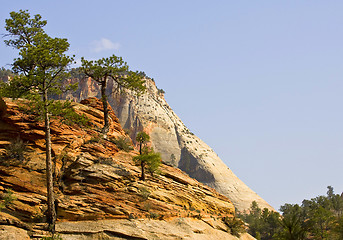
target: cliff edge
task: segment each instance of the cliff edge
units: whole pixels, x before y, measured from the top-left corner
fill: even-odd
[[[235,175],[229,167],[225,165],[215,152],[204,142],[192,133],[189,130],[171,108],[164,98],[163,91],[159,90],[152,79],[146,78],[147,92],[138,97],[134,92],[127,91],[126,93],[113,92],[114,86],[113,82],[109,81],[107,93],[109,97],[109,101],[118,118],[123,128],[127,130],[131,138],[135,139],[136,133],[140,131],[145,131],[150,134],[151,144],[157,151],[162,153],[163,161],[168,164],[179,168],[184,171],[191,177],[215,189],[222,194],[230,198],[236,208],[240,211],[248,209],[254,200],[263,208],[273,209],[268,203],[252,190]],[[100,97],[100,93],[99,86],[94,83],[90,78],[79,80],[79,90],[73,94],[65,97],[78,101],[88,97]]]

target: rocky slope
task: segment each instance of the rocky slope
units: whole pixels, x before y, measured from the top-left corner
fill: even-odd
[[[128,130],[132,139],[134,139],[137,132],[143,130],[149,133],[151,137],[151,144],[157,151],[162,153],[163,161],[184,171],[190,176],[207,185],[214,188],[219,192],[230,198],[233,203],[238,210],[242,211],[249,208],[252,202],[255,201],[263,208],[273,209],[268,203],[259,196],[238,178],[223,162],[213,150],[205,143],[191,132],[189,130],[166,102],[163,95],[156,86],[154,81],[147,78],[146,81],[147,92],[139,97],[131,91],[124,94],[113,92],[113,82],[109,82],[109,89],[107,93],[110,96],[109,101],[124,128]],[[78,91],[66,97],[78,101],[88,97],[100,97],[99,87],[89,78],[78,81],[80,82]]]
[[[235,210],[230,200],[213,189],[191,178],[179,169],[162,164],[160,175],[149,176],[145,182],[139,180],[140,169],[133,163],[132,156],[137,155],[135,151],[124,152],[119,149],[114,141],[120,137],[127,137],[113,111],[110,111],[110,131],[106,140],[100,137],[100,132],[103,121],[100,101],[94,98],[84,100],[81,104],[74,103],[73,107],[77,113],[86,115],[93,124],[89,127],[81,127],[76,124],[67,125],[60,119],[53,119],[51,127],[53,156],[56,168],[55,183],[58,222],[56,229],[63,239],[238,239],[227,232],[228,228],[221,220],[224,216],[232,217]],[[0,239],[36,239],[48,234],[44,229],[46,205],[44,138],[43,124],[30,111],[27,100],[0,99],[0,199],[10,195],[15,200],[0,212]],[[25,159],[9,153],[19,152],[12,147],[17,146],[23,151]],[[239,239],[252,239],[249,235],[245,234]],[[12,193],[7,193],[10,188]]]

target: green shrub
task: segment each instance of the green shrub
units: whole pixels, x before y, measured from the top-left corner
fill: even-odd
[[[91,122],[89,118],[84,114],[77,114],[72,106],[72,102],[68,100],[65,101],[53,101],[49,103],[49,111],[52,115],[50,117],[55,119],[58,118],[63,123],[70,126],[77,126],[89,128],[91,126]],[[23,104],[19,104],[19,110],[26,114],[34,116],[35,121],[40,121],[44,119],[43,112],[44,105],[42,101],[39,101],[39,97],[38,99],[30,99],[33,100]]]
[[[143,188],[139,188],[139,192],[141,197],[142,197],[144,201],[148,199],[151,194],[151,192],[145,187],[141,187]]]
[[[110,140],[121,150],[126,151],[124,152],[128,152],[132,150],[133,150],[133,148],[131,144],[131,142],[128,138],[124,137],[119,137],[115,139]]]
[[[98,163],[111,166],[113,165],[113,162],[112,158],[108,157],[110,158],[103,157],[99,157],[95,162],[96,163]]]
[[[101,143],[103,142],[103,138],[99,135],[101,134],[98,134],[94,136],[93,135],[91,139],[85,142],[85,144],[90,143]]]
[[[160,216],[158,213],[150,212],[148,217],[151,219],[158,219]]]
[[[12,204],[17,198],[14,195],[13,197],[13,193],[11,189],[6,189],[6,194],[5,192],[2,196],[2,198],[0,202],[0,211],[4,208]]]
[[[162,89],[157,88],[158,92],[159,95],[164,94],[165,94],[165,91]]]
[[[237,237],[240,237],[240,234],[246,232],[245,228],[244,223],[243,221],[235,217],[226,217],[222,218],[222,219],[224,223],[225,223],[228,228],[228,232],[229,232],[233,235]]]
[[[0,157],[0,162],[4,165],[9,165],[13,164],[17,165],[26,161],[26,154],[28,150],[27,145],[23,140],[18,137],[19,138],[13,139],[9,145],[5,147],[5,151]]]
[[[154,151],[152,148],[144,147],[141,155],[136,155],[138,156],[133,157],[133,161],[137,164],[135,165],[140,165],[142,168],[142,176],[144,176],[145,169],[152,175],[150,176],[154,176],[155,172],[157,174],[159,174],[159,170],[158,172],[159,167],[161,164],[161,154],[159,153],[154,152]],[[141,178],[143,181],[142,177]]]
[[[53,102],[52,106],[50,111],[52,112],[53,116],[58,116],[62,118],[62,122],[65,124],[73,126],[74,125],[85,127],[90,127],[90,119],[84,114],[81,115],[75,112],[71,105],[72,104],[71,102],[67,100],[68,101],[57,101]]]

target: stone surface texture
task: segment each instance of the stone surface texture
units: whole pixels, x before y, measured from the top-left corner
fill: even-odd
[[[137,132],[144,131],[150,134],[151,140],[151,145],[154,149],[162,154],[163,162],[179,168],[184,171],[191,177],[209,186],[214,188],[219,192],[230,198],[236,208],[240,211],[248,209],[251,205],[252,201],[256,201],[260,207],[265,208],[273,209],[270,205],[236,176],[229,167],[225,165],[212,148],[192,133],[189,130],[171,108],[165,100],[163,94],[156,86],[153,80],[146,78],[146,93],[139,96],[134,92],[126,91],[126,93],[113,92],[114,86],[113,82],[109,82],[107,94],[109,95],[109,101],[121,124],[129,133],[131,138],[134,140]],[[65,97],[78,101],[85,97],[100,97],[99,86],[89,79],[81,80],[80,86],[77,92]]]
[[[253,240],[254,238],[247,234],[242,234],[240,238],[238,238],[229,234],[225,231],[226,227],[221,222],[211,219],[200,220],[187,218],[177,218],[170,221],[146,220],[120,220],[114,221],[108,220],[73,222],[62,222],[57,224],[57,231],[61,234],[60,236],[65,240],[81,240],[104,239],[130,239],[153,240],[167,240],[184,239],[207,240],[235,240],[239,239],[244,240]],[[88,228],[88,232],[84,230]]]
[[[215,239],[211,236],[219,236],[216,239],[237,239],[229,234],[221,219],[225,216],[232,217],[235,212],[234,206],[229,199],[212,188],[199,182],[173,166],[162,164],[159,175],[152,176],[148,173],[146,181],[139,181],[140,168],[134,164],[131,157],[138,155],[136,151],[124,152],[117,147],[114,140],[119,137],[128,138],[113,111],[110,109],[110,130],[105,139],[100,136],[103,122],[101,101],[96,98],[88,98],[79,103],[73,103],[73,107],[77,113],[86,115],[91,121],[90,127],[65,124],[61,118],[53,119],[51,124],[52,152],[55,169],[55,190],[57,209],[57,232],[65,239]],[[39,239],[43,236],[47,236],[45,221],[46,202],[44,125],[29,109],[29,101],[20,99],[14,100],[5,98],[0,100],[0,201],[7,194],[6,190],[11,189],[14,200],[0,212],[0,239],[28,239],[28,235],[34,239]],[[24,160],[7,157],[9,146],[22,141],[25,145]],[[245,234],[240,239],[249,239]],[[17,232],[16,238],[11,238]]]

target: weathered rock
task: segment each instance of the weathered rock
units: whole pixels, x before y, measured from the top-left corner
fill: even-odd
[[[163,95],[157,88],[154,81],[150,79],[146,79],[147,92],[139,97],[135,93],[128,91],[124,94],[113,92],[111,88],[114,84],[110,81],[107,93],[110,97],[108,99],[124,129],[128,129],[131,137],[134,141],[137,132],[144,130],[150,135],[151,145],[154,149],[162,154],[164,162],[181,169],[200,182],[214,188],[219,192],[230,198],[238,210],[243,210],[248,209],[253,201],[256,201],[260,207],[273,209],[268,203],[259,196],[245,184],[227,167],[213,150],[205,143],[191,132],[189,130],[171,108],[165,100]],[[99,87],[88,79],[83,79],[81,83],[80,87],[77,93],[69,97],[77,100],[81,100],[85,97],[95,96],[100,97],[100,92]]]
[[[157,240],[161,239],[166,240],[185,239],[204,240],[216,240],[220,239],[231,240],[235,240],[239,239],[244,240],[250,240],[254,239],[249,234],[244,234],[239,238],[233,236],[225,231],[219,229],[222,227],[225,228],[225,226],[218,226],[223,224],[219,221],[212,219],[213,227],[205,221],[201,220],[185,218],[177,218],[170,221],[146,220],[115,220],[117,221],[109,220],[94,221],[62,222],[57,224],[56,229],[64,240],[82,240],[105,239],[113,240],[120,239],[124,239]]]
[[[0,240],[29,240],[30,238],[26,230],[12,226],[0,225]]]
[[[227,197],[192,178],[179,169],[163,164],[160,168],[161,174],[153,177],[148,174],[147,181],[139,181],[140,168],[133,163],[132,157],[138,154],[134,151],[128,152],[121,151],[112,140],[118,137],[126,137],[115,115],[111,116],[110,131],[106,139],[99,137],[102,121],[102,116],[98,109],[85,105],[89,103],[99,105],[100,100],[95,99],[79,104],[75,103],[73,107],[78,113],[87,115],[91,120],[93,124],[90,128],[66,125],[59,119],[53,120],[51,124],[53,159],[56,164],[55,192],[57,208],[58,228],[64,239],[100,239],[105,236],[112,240],[127,236],[138,239],[176,239],[183,236],[192,239],[212,239],[208,236],[224,236],[230,239],[231,235],[222,230],[218,230],[216,226],[220,223],[223,216],[232,216],[235,210],[233,205]],[[22,105],[28,105],[26,100],[18,100],[4,99],[7,107],[6,111],[0,119],[0,138],[3,143],[0,147],[2,153],[6,152],[5,147],[9,145],[13,139],[23,140],[26,144],[25,161],[16,161],[2,156],[0,164],[0,195],[6,194],[6,189],[12,189],[15,200],[5,208],[6,213],[0,214],[0,224],[6,225],[2,229],[10,234],[18,230],[19,234],[23,234],[33,226],[32,236],[44,236],[45,232],[36,228],[35,224],[45,222],[46,196],[44,158],[44,133],[42,133],[42,123],[35,120],[34,116],[24,112]],[[215,219],[218,224],[208,224],[196,218]],[[65,226],[82,226],[70,231]],[[80,221],[77,223],[64,223],[69,221]],[[184,223],[179,223],[177,219],[183,219]]]
[[[0,225],[8,225],[23,229],[27,230],[31,230],[31,227],[27,224],[21,221],[17,218],[9,214],[2,212],[0,212]]]

